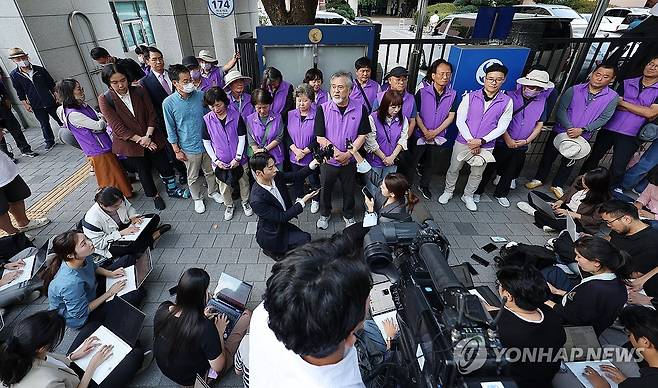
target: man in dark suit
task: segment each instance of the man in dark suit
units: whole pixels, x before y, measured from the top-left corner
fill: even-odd
[[[310,193],[293,203],[288,192],[286,183],[304,179],[308,176],[321,164],[315,159],[306,167],[296,172],[279,172],[271,155],[265,152],[260,152],[251,157],[249,162],[250,168],[254,173],[256,182],[252,187],[250,195],[250,203],[253,210],[259,217],[256,234],[256,239],[265,254],[276,260],[280,259],[287,251],[304,244],[311,240],[311,235],[289,222],[302,212],[305,204],[318,194],[319,190]]]

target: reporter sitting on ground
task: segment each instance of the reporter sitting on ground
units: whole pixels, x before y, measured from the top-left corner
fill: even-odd
[[[549,294],[549,289],[540,272],[532,267],[525,267],[507,266],[499,269],[497,273],[498,291],[500,296],[507,299],[502,310],[498,324],[498,333],[503,347],[509,349],[514,348],[523,350],[540,348],[544,351],[552,351],[552,356],[556,355],[566,342],[566,335],[559,316],[544,303]],[[511,366],[511,374],[520,388],[529,388],[552,387],[551,381],[560,368],[560,361],[554,362],[514,362]]]
[[[271,257],[279,257],[294,248],[304,244],[311,240],[311,235],[290,222],[294,218],[301,214],[305,205],[318,194],[317,190],[307,194],[293,203],[287,190],[286,183],[300,181],[311,175],[318,167],[320,163],[314,159],[306,167],[294,172],[283,172],[278,170],[273,156],[266,152],[260,152],[253,155],[250,159],[250,169],[255,174],[256,183],[252,187],[250,197],[251,207],[259,217],[256,234],[256,240],[265,253]]]
[[[610,178],[608,170],[603,167],[598,167],[578,177],[564,195],[556,201],[547,194],[537,191],[532,191],[542,199],[549,203],[559,218],[555,219],[544,213],[533,203],[530,194],[528,194],[528,202],[518,202],[517,207],[524,212],[535,217],[535,225],[547,231],[560,231],[566,229],[566,216],[570,215],[576,222],[578,229],[592,234],[598,232],[602,222],[597,208],[610,198],[609,188]]]
[[[201,268],[189,268],[182,275],[178,283],[175,303],[168,301],[161,303],[154,317],[154,355],[157,363],[163,374],[175,382],[184,386],[194,386],[196,374],[206,377],[211,369],[221,376],[232,368],[236,351],[249,326],[251,312],[246,309],[229,334],[225,332],[229,319],[223,314],[219,316],[206,306],[211,295],[208,290],[210,283],[210,275]]]
[[[372,194],[373,200],[365,196],[366,214],[363,221],[363,227],[374,226],[380,222],[401,221],[410,221],[410,215],[415,205],[419,200],[417,196],[410,190],[410,185],[406,178],[400,173],[390,173],[382,180],[378,191]]]
[[[106,290],[106,284],[103,278],[119,278],[125,276],[124,268],[135,264],[135,257],[127,255],[117,259],[107,268],[98,267],[91,258],[94,248],[90,240],[83,234],[76,231],[68,231],[54,237],[52,245],[52,250],[56,255],[44,275],[44,288],[47,292],[49,303],[49,309],[55,310],[66,319],[67,326],[74,328],[79,328],[89,321],[103,321],[107,315],[112,314],[116,299],[105,303],[110,298],[118,294],[126,285],[125,279],[116,283]],[[135,306],[139,306],[145,295],[145,290],[139,289],[122,295],[123,299]],[[97,282],[96,275],[100,276],[103,281]]]
[[[581,271],[586,277],[568,291],[560,288],[560,282],[563,286],[566,282],[560,280],[559,276],[555,277],[546,272],[552,270],[554,274],[562,270],[556,267],[549,267],[543,271],[545,277],[550,279],[548,283],[551,293],[562,298],[557,304],[550,300],[546,302],[561,318],[564,325],[577,326],[592,326],[598,336],[614,322],[619,312],[627,300],[627,291],[624,282],[630,275],[627,270],[626,263],[629,255],[620,251],[605,239],[599,237],[585,236],[575,241],[576,260]]]
[[[294,250],[282,261],[274,264],[271,275],[267,282],[263,303],[255,309],[251,320],[249,361],[250,365],[250,386],[255,387],[281,388],[294,386],[321,388],[364,387],[354,346],[356,339],[355,334],[363,325],[372,282],[369,269],[363,260],[353,256],[353,247],[348,239],[339,236],[311,242]]]
[[[4,307],[20,303],[28,304],[39,298],[40,294],[39,290],[41,287],[40,280],[36,277],[31,279],[24,285],[20,287],[16,287],[12,286],[4,290],[0,291],[0,315],[4,315]],[[23,259],[35,255],[38,250],[33,247],[28,247],[15,254],[8,260],[0,259],[0,287],[12,282],[22,274],[25,263]],[[0,257],[5,255],[0,253]]]
[[[604,364],[598,371],[590,367],[586,367],[585,376],[594,388],[610,388],[610,384],[600,376],[603,374],[621,388],[645,388],[658,386],[658,313],[653,309],[641,306],[626,306],[620,314],[620,321],[628,334],[630,342],[635,350],[639,352],[648,366],[640,368],[640,377],[626,377],[618,368]]]
[[[95,203],[87,212],[82,221],[82,230],[85,236],[89,238],[94,245],[96,253],[108,258],[116,258],[126,255],[138,255],[142,253],[148,248],[153,248],[154,241],[171,229],[171,225],[167,224],[159,225],[160,217],[156,214],[139,215],[119,189],[112,187],[105,187],[98,190],[95,196]],[[139,225],[144,222],[145,217],[150,219],[135,241],[119,241],[122,237],[139,232]]]

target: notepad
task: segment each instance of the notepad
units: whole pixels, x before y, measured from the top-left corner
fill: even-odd
[[[81,369],[86,371],[93,356],[101,349],[102,345],[113,345],[112,354],[109,359],[103,362],[95,371],[92,377],[93,381],[100,385],[125,357],[132,349],[129,345],[107,328],[101,325],[91,336],[96,336],[99,340],[99,345],[91,352],[84,357],[75,361],[75,362]]]
[[[142,232],[148,223],[151,221],[152,217],[144,217],[142,222],[139,224],[132,224],[132,226],[135,226],[139,228],[137,232],[123,236],[116,241],[135,241],[139,236]]]
[[[17,270],[4,269],[3,275],[17,271],[23,271],[17,278],[10,282],[0,287],[0,292],[8,288],[25,281],[31,279],[35,261],[35,256],[31,256],[23,259],[25,265],[21,268]]]
[[[137,290],[136,278],[135,265],[124,268],[125,276],[114,278],[106,277],[106,291],[110,289],[114,284],[122,280],[127,279],[126,285],[117,295],[121,296],[130,292]],[[114,297],[114,295],[107,299],[107,301],[111,301]]]
[[[565,362],[566,365],[585,388],[593,388],[593,385],[589,381],[584,375],[585,368],[589,366],[595,370],[609,383],[611,388],[617,388],[618,384],[607,378],[601,370],[599,366],[606,365],[614,366],[611,361],[605,360],[602,361],[591,361],[569,362]]]

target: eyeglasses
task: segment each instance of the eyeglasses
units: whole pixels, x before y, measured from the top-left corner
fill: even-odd
[[[609,221],[604,221],[607,226],[609,226],[616,221],[619,220],[625,216],[623,215],[621,216]]]
[[[504,78],[492,78],[486,77],[485,80],[492,83],[502,83],[504,80]]]

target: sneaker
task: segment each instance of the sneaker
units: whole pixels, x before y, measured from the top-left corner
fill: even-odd
[[[451,193],[443,192],[441,196],[439,197],[438,202],[442,204],[447,204],[453,196],[453,194]]]
[[[550,227],[546,225],[545,224],[542,228],[543,231],[547,233],[557,232],[556,231],[556,229]]]
[[[314,214],[318,213],[319,209],[320,206],[319,201],[312,200],[310,210],[312,214]]]
[[[500,205],[507,208],[508,207],[510,207],[510,201],[505,197],[504,197],[497,198],[497,199]]]
[[[39,155],[39,154],[33,151],[29,151],[27,152],[23,152],[20,154],[24,157],[34,158],[35,157]]]
[[[554,244],[557,239],[558,238],[551,238],[545,243],[544,247],[550,250],[554,250]]]
[[[187,176],[182,174],[180,175],[179,176],[179,184],[182,185],[186,185],[187,183]]]
[[[204,201],[201,199],[197,200],[194,200],[194,208],[196,213],[201,214],[205,212],[206,208],[205,209]]]
[[[227,206],[224,213],[224,220],[227,221],[231,220],[233,218],[234,212],[234,206]]]
[[[224,203],[223,198],[223,197],[220,193],[216,192],[213,193],[208,196],[216,202],[216,203],[220,204],[220,205]]]
[[[154,206],[156,209],[161,211],[165,209],[166,207],[166,206],[162,198],[163,197],[158,196],[153,198]]]
[[[474,202],[477,203],[479,203],[481,199],[481,195],[479,194],[474,194],[472,197]]]
[[[319,229],[326,230],[328,227],[328,222],[330,218],[331,217],[325,216],[320,216],[316,224],[316,227]]]
[[[613,192],[616,193],[624,195],[622,194],[624,194],[623,189],[622,189],[618,187],[614,189]]]
[[[564,192],[562,188],[555,186],[553,186],[549,188],[550,190],[556,198],[556,199],[560,199],[564,194]]]
[[[525,186],[526,188],[531,190],[541,186],[543,185],[543,182],[539,180],[535,179],[534,179],[529,182],[525,184]]]
[[[36,290],[31,293],[30,293],[26,299],[21,302],[21,303],[25,304],[29,304],[33,302],[38,299],[41,295],[41,292],[38,290]]]
[[[345,221],[346,228],[347,228],[357,223],[357,221],[353,217],[348,219],[348,218],[343,217],[344,223]]]
[[[470,211],[477,211],[477,206],[475,202],[474,201],[472,196],[468,196],[464,195],[461,198],[462,202],[464,202],[466,206],[466,208]]]
[[[500,175],[496,175],[493,181],[493,185],[496,186],[499,182],[501,178],[501,176]]]
[[[152,363],[153,359],[154,359],[154,355],[152,350],[149,350],[143,353],[143,360],[141,365],[136,374],[138,374],[142,373],[147,370]]]
[[[55,147],[55,143],[51,143],[53,144],[46,144],[45,147],[45,151],[46,153],[50,151]]]
[[[640,194],[641,196],[641,193],[637,191],[636,190],[635,188],[631,190],[632,192],[633,193],[639,196]]]
[[[516,183],[516,179],[513,179],[510,184],[510,189],[515,190],[517,187]]]
[[[534,216],[536,211],[529,203],[525,202],[517,202],[517,208],[518,208],[525,213],[529,215]]]
[[[243,202],[242,204],[243,210],[246,216],[249,217],[253,215],[253,210],[248,202]]]
[[[39,218],[30,220],[28,224],[22,227],[17,227],[17,229],[21,232],[25,232],[31,230],[40,228],[50,223],[51,221],[47,218],[43,217],[45,218]]]
[[[429,188],[428,187],[424,187],[418,186],[417,187],[419,191],[425,199],[430,200],[432,199],[432,194]]]

